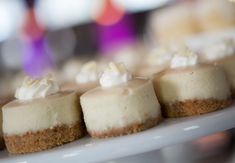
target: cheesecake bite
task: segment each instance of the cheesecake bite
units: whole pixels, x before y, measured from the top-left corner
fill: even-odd
[[[63,91],[66,90],[74,91],[74,90],[81,94],[85,93],[85,92],[98,86],[99,84],[99,79],[101,72],[100,68],[99,67],[95,61],[90,61],[83,65],[79,72],[76,74],[75,78],[75,82],[68,82],[62,85],[61,88]]]
[[[160,72],[168,67],[173,53],[170,49],[171,48],[163,47],[158,47],[155,49],[151,50],[151,51],[146,57],[143,64],[140,68],[137,75],[145,77],[150,77],[150,78],[156,73]]]
[[[13,154],[20,153],[28,153],[40,151],[52,148],[75,140],[83,136],[84,131],[82,119],[82,115],[78,99],[76,93],[72,92],[60,92],[57,84],[52,79],[48,78],[34,79],[26,78],[21,86],[16,91],[15,95],[16,99],[3,106],[2,110],[3,118],[3,131],[5,143],[8,151]]]
[[[166,45],[170,43],[176,44],[184,42],[184,40],[190,36],[191,36],[200,31],[200,30],[197,23],[195,15],[193,11],[193,7],[194,7],[193,3],[189,3],[185,2],[187,3],[178,3],[174,5],[167,6],[162,9],[156,10],[150,17],[150,30],[154,33],[150,36],[157,40],[157,42],[162,44],[166,44]]]
[[[132,75],[128,72],[123,64],[118,64],[110,63],[108,67],[101,76],[100,81],[101,86],[91,90],[82,95],[80,99],[84,117],[85,123],[88,131],[91,136],[97,138],[102,138],[119,136],[138,132],[152,127],[159,123],[161,119],[161,115],[160,106],[156,97],[152,83],[150,80],[134,78],[132,78]]]
[[[231,96],[229,84],[226,78],[224,71],[218,67],[211,65],[204,65],[198,64],[198,56],[189,50],[188,48],[184,47],[175,54],[171,61],[171,69],[168,69],[154,76],[154,81],[153,81],[157,95],[161,104],[163,108],[162,110],[165,117],[182,117],[187,116],[198,115],[210,112],[221,109],[231,104]]]
[[[201,51],[202,55],[201,60],[206,63],[210,63],[217,64],[215,65],[222,67],[225,72],[230,83],[232,90],[233,96],[235,96],[235,52],[235,41],[231,38],[223,38],[210,43],[202,47]]]
[[[221,31],[226,29],[230,29],[234,27],[235,25],[235,16],[234,18],[235,12],[235,5],[229,1],[219,0],[213,0],[213,4],[211,0],[198,0],[197,2],[196,0],[195,10],[195,14],[197,18],[197,22],[201,29],[201,30],[210,32],[215,31]]]
[[[2,125],[2,107],[6,104],[12,100],[14,99],[10,97],[6,97],[4,98],[0,98],[0,149],[3,149],[5,146],[3,138]]]

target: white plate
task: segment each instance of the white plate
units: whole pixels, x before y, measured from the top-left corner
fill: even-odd
[[[0,152],[0,162],[9,163],[34,163],[38,162],[49,163],[54,162],[61,163],[84,162],[95,162],[113,159],[127,156],[146,152],[154,150],[159,149],[166,146],[188,141],[199,137],[204,136],[220,131],[226,130],[235,127],[235,106],[204,115],[191,117],[187,118],[169,119],[164,120],[161,124],[151,129],[135,134],[116,138],[102,139],[101,140],[93,139],[89,137],[83,138],[72,143],[67,144],[47,151],[30,154],[22,155],[10,155],[5,151]]]

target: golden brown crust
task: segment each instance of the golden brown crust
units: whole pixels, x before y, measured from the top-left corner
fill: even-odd
[[[99,132],[89,131],[87,132],[92,136],[90,137],[97,138],[104,138],[115,137],[120,136],[127,135],[139,132],[153,127],[159,123],[162,119],[162,117],[160,116],[156,118],[152,118],[147,120],[143,123],[138,123],[134,124],[121,128],[114,128],[107,131],[101,132],[103,131]]]
[[[16,154],[21,154],[35,152],[41,151],[55,147],[75,140],[83,136],[84,134],[84,126],[79,123],[78,123],[74,125],[69,127],[70,126],[64,125],[55,127],[52,129],[46,129],[41,131],[35,132],[29,132],[23,135],[4,135],[4,138],[7,149],[9,153]]]
[[[174,103],[162,104],[162,111],[164,116],[167,117],[171,118],[184,117],[188,116],[199,115],[215,111],[221,109],[222,109],[232,104],[232,100],[231,99],[223,100],[209,99],[205,99],[207,100],[189,100],[176,102]]]

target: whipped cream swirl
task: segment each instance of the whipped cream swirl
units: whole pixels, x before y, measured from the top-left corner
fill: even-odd
[[[176,68],[192,66],[196,65],[198,62],[198,58],[197,54],[193,53],[189,48],[185,47],[181,47],[174,55],[171,61],[171,63],[170,67],[172,68]]]
[[[83,65],[83,66],[80,71],[76,76],[76,82],[79,83],[84,83],[98,81],[99,77],[100,77],[100,73],[98,69],[97,63],[93,61],[91,61],[87,63]]]
[[[128,72],[124,64],[123,63],[119,63],[115,64],[116,63],[110,62],[106,70],[103,73],[100,79],[100,83],[102,87],[110,87],[119,85],[125,83],[130,80],[132,79],[132,77],[131,73]]]
[[[15,97],[20,100],[29,100],[37,98],[43,98],[47,96],[58,92],[59,91],[59,87],[57,83],[50,78],[52,77],[47,76],[47,77],[39,79],[34,79],[27,77],[26,76],[22,84],[19,88],[17,88],[15,93]]]
[[[221,39],[207,45],[203,48],[202,52],[208,60],[213,61],[217,59],[219,59],[230,56],[235,55],[235,41],[231,38],[223,38],[225,39]]]

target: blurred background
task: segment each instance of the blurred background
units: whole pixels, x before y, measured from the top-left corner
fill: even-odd
[[[30,76],[37,77],[52,72],[61,80],[69,80],[75,76],[80,66],[86,61],[91,60],[97,60],[102,63],[113,58],[126,63],[129,69],[136,68],[141,62],[141,58],[149,53],[151,50],[160,45],[176,45],[182,43],[195,36],[207,33],[222,32],[233,30],[235,26],[235,6],[231,2],[224,0],[112,0],[4,0],[0,0],[0,7],[0,96],[7,96],[12,94],[22,79],[25,74]],[[207,162],[211,161],[216,162],[226,162],[233,158],[233,149],[234,137],[233,131],[226,131],[211,136],[162,150],[167,159],[163,162],[172,162],[172,159],[181,162]]]
[[[161,45],[174,44],[174,45],[182,43],[188,38],[200,33],[226,30],[231,29],[235,26],[235,6],[230,2],[223,0],[208,0],[133,0],[126,1],[124,0],[52,0],[13,0],[9,1],[5,0],[0,0],[0,73],[3,79],[7,79],[13,76],[18,77],[20,73],[32,76],[40,76],[51,71],[62,70],[65,74],[77,64],[90,60],[94,59],[103,60],[115,57],[117,61],[121,61],[127,64],[129,69],[133,69],[137,65],[138,59],[146,55],[155,47]],[[17,77],[13,82],[17,83]],[[66,79],[68,75],[62,76]]]

